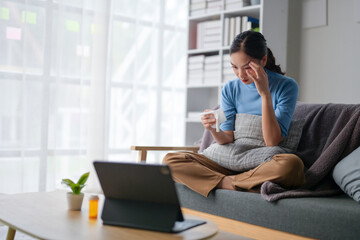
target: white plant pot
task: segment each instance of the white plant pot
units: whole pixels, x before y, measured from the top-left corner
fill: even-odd
[[[69,210],[80,211],[81,209],[82,204],[84,195],[83,193],[77,194],[73,194],[72,192],[68,192],[67,194],[68,208]]]

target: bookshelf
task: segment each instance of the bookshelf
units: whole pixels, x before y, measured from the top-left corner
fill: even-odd
[[[192,145],[201,137],[204,130],[200,121],[199,113],[206,109],[214,107],[220,103],[222,86],[228,81],[236,78],[231,68],[230,63],[229,48],[234,36],[242,30],[246,30],[252,27],[257,27],[267,40],[267,44],[271,48],[278,63],[280,63],[283,70],[286,70],[287,38],[288,0],[274,0],[268,1],[260,0],[257,5],[253,3],[257,1],[243,0],[189,0],[188,28],[187,75],[187,79],[186,96],[185,145]]]

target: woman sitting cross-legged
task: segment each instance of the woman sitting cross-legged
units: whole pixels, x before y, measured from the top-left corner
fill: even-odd
[[[174,180],[185,185],[204,196],[208,195],[213,188],[258,192],[261,184],[269,180],[287,188],[297,188],[305,183],[303,161],[286,148],[277,145],[287,136],[298,95],[298,86],[294,80],[285,76],[279,65],[275,65],[275,59],[271,51],[267,46],[265,38],[260,32],[246,31],[236,36],[230,48],[231,65],[237,78],[227,83],[222,90],[221,105],[227,120],[220,125],[220,131],[216,132],[212,125],[217,124],[213,114],[207,114],[201,117],[203,126],[210,132],[216,142],[206,149],[202,154],[187,152],[168,153],[163,160],[171,169]]]

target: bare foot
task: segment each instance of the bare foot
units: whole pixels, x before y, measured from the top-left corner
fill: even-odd
[[[216,188],[223,189],[232,190],[236,190],[232,187],[232,183],[233,181],[235,176],[225,176],[219,183],[216,187]]]

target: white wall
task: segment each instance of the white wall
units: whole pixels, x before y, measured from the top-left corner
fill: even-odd
[[[327,26],[307,29],[302,29],[301,23],[301,19],[303,15],[301,8],[301,1],[294,0],[290,0],[289,5],[288,44],[287,75],[291,76],[299,83],[300,89],[299,101],[315,103],[326,103],[330,102],[341,103],[360,103],[360,22],[356,22],[354,16],[354,0],[348,0],[344,1],[336,0],[327,0],[327,6],[328,22]]]

